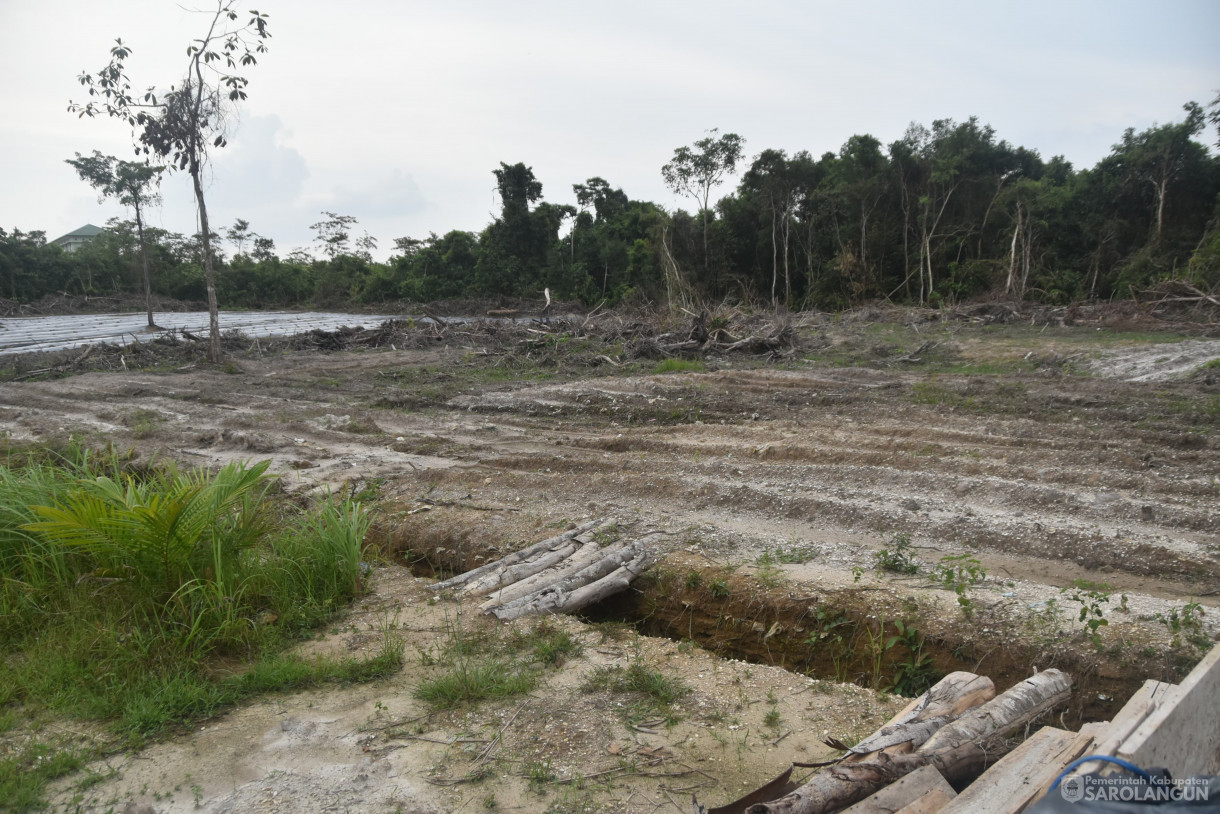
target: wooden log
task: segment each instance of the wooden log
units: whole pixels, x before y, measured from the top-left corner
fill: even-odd
[[[584,523],[559,535],[539,542],[497,560],[490,562],[447,580],[429,586],[428,590],[437,591],[461,586],[504,566],[523,561],[548,548],[559,545],[585,532],[595,528],[606,521],[599,519]]]
[[[913,748],[918,748],[942,727],[968,710],[994,698],[995,694],[994,684],[989,678],[962,671],[949,673],[895,719],[850,749],[854,754],[863,755],[906,742],[911,743]]]
[[[992,766],[942,810],[942,814],[971,814],[976,811],[992,814],[1020,814],[1044,795],[1046,790],[1067,765],[1092,750],[1096,738],[1104,732],[1106,723],[1086,724],[1079,733],[1044,727]]]
[[[585,542],[578,550],[557,566],[546,571],[522,579],[512,584],[492,592],[489,597],[479,608],[485,613],[495,606],[502,605],[540,590],[550,584],[565,579],[626,545],[603,549],[594,542]]]
[[[652,551],[644,550],[610,574],[571,592],[559,606],[561,612],[572,613],[626,589],[637,576],[656,562],[656,556]]]
[[[609,574],[636,556],[661,535],[652,534],[631,543],[602,550],[600,559],[575,572],[555,579],[533,592],[496,606],[489,607],[483,612],[492,612],[501,619],[514,618],[523,614],[504,615],[510,611],[534,603],[541,603],[540,611],[558,607],[560,597]]]
[[[747,809],[747,814],[830,814],[861,800],[914,770],[930,765],[951,783],[967,781],[983,770],[989,757],[1003,748],[1003,741],[998,740],[979,743],[972,742],[930,753],[921,752],[893,753],[886,751],[876,753],[866,760],[855,762],[844,762],[816,774],[803,786],[779,800],[754,805]]]
[[[620,591],[639,573],[652,563],[643,564],[642,555],[653,556],[647,549],[648,542],[656,535],[652,535],[623,548],[570,576],[547,586],[541,590],[503,605],[491,608],[489,612],[501,619],[512,619],[532,613],[559,612],[570,612],[584,606],[570,603],[571,596],[593,585],[603,584],[593,590],[607,596],[615,591],[610,590],[612,584]],[[641,562],[633,567],[634,571],[629,578],[624,564]],[[616,577],[613,583],[601,583],[612,576]],[[589,595],[589,591],[584,591],[577,600]]]
[[[485,575],[479,579],[468,583],[463,588],[463,593],[479,596],[488,594],[503,586],[510,585],[539,573],[560,563],[576,552],[578,545],[570,540],[549,550],[541,552],[536,556],[520,563],[504,566]]]
[[[1072,684],[1070,676],[1056,669],[1048,669],[1021,682],[987,703],[973,709],[939,731],[921,747],[921,751],[933,751],[953,744],[979,740],[1015,731],[1068,699]]]
[[[953,789],[933,766],[926,765],[904,776],[895,782],[879,790],[864,800],[849,807],[843,814],[890,814],[914,802],[930,792],[938,790],[952,797],[954,793]]]
[[[897,751],[911,748],[906,743],[863,757],[857,755],[815,775],[803,786],[779,800],[750,806],[748,814],[829,814],[865,798],[880,788],[925,765],[932,765],[951,783],[970,779],[984,768],[989,760],[1007,751],[1003,736],[1021,727],[1057,704],[1068,699],[1071,685],[1070,677],[1058,670],[1047,670],[1020,683],[994,699],[972,709],[942,728],[917,751],[904,753]]]

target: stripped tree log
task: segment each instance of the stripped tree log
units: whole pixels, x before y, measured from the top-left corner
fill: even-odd
[[[867,756],[853,754],[843,761],[814,775],[807,783],[783,798],[750,806],[747,814],[829,814],[864,799],[895,780],[923,766],[932,765],[952,784],[967,781],[978,775],[987,764],[1008,751],[1005,737],[1070,697],[1071,678],[1060,671],[1052,669],[1038,674],[1014,686],[1004,693],[943,726],[916,751],[911,751],[910,741],[904,741]]]
[[[491,593],[488,600],[480,606],[480,610],[487,611],[498,605],[502,605],[540,590],[557,581],[565,579],[597,561],[604,558],[610,553],[611,549],[604,549],[595,542],[587,542],[558,566],[543,572],[526,577],[510,585],[503,586]]]
[[[855,754],[865,755],[904,743],[910,743],[912,749],[919,748],[947,723],[956,719],[968,710],[994,698],[996,690],[990,678],[963,671],[958,671],[946,675],[903,714],[848,750]]]
[[[1005,692],[987,703],[973,709],[943,728],[921,747],[921,751],[932,751],[1015,731],[1036,719],[1049,710],[1067,701],[1070,695],[1072,681],[1070,676],[1055,668],[1037,674],[1015,685]]]
[[[627,588],[632,581],[656,562],[656,554],[647,550],[641,550],[630,560],[608,575],[596,581],[584,585],[568,594],[559,605],[559,611],[566,613],[575,612],[604,599]]]
[[[539,555],[524,562],[498,569],[473,582],[467,584],[463,589],[464,593],[477,596],[490,594],[498,588],[512,584],[535,575],[561,563],[578,550],[579,544],[569,540],[555,548],[543,552]]]
[[[827,745],[850,752],[840,763],[859,762],[882,750],[889,754],[904,754],[913,751],[948,721],[958,717],[966,711],[995,697],[995,688],[990,678],[959,670],[947,675],[920,697],[915,699],[881,728],[851,748],[833,738],[826,738]],[[752,805],[778,799],[799,788],[799,784],[787,781],[790,770],[784,776],[783,782],[778,778],[733,802],[721,807],[706,809],[696,804],[696,811],[702,814],[744,814]],[[773,789],[776,793],[768,795]]]
[[[486,612],[492,613],[501,619],[513,619],[530,613],[573,612],[627,587],[633,579],[653,564],[656,555],[649,548],[657,542],[660,535],[650,535],[628,545],[617,548],[592,564],[566,577],[561,578],[532,593],[501,605],[488,608]]]
[[[528,559],[542,552],[562,545],[574,537],[604,524],[604,520],[593,520],[580,525],[561,534],[534,544],[495,561],[490,562],[447,580],[429,586],[429,590],[436,591],[459,587],[505,567]]]
[[[632,581],[656,561],[655,550],[663,535],[655,533],[633,541],[617,541],[602,545],[598,539],[615,526],[607,521],[597,519],[430,587],[431,591],[458,588],[464,595],[487,596],[479,608],[485,613],[491,613],[504,620],[535,613],[571,613],[627,588]]]

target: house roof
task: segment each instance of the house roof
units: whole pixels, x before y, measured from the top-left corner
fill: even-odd
[[[68,238],[77,237],[85,237],[92,238],[106,230],[91,224],[87,224],[54,240],[53,242],[57,243]]]

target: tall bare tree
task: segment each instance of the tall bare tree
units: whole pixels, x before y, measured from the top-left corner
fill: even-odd
[[[240,23],[235,0],[217,0],[214,11],[203,12],[210,18],[205,34],[187,47],[187,67],[179,84],[159,95],[153,85],[142,94],[133,90],[125,66],[133,50],[119,39],[110,52],[110,63],[95,73],[84,73],[78,78],[92,99],[84,104],[70,102],[68,110],[90,118],[101,114],[126,121],[131,126],[137,152],[168,159],[171,169],[186,170],[191,176],[197,207],[209,311],[209,359],[217,363],[220,358],[220,338],[211,235],[202,177],[210,149],[224,146],[227,141],[229,113],[235,104],[245,99],[248,80],[235,71],[257,64],[257,56],[266,51],[266,40],[270,38],[266,15],[252,10],[248,22]]]

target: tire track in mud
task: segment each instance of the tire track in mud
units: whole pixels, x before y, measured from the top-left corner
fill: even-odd
[[[214,465],[236,457],[266,456],[302,488],[340,484],[354,478],[399,478],[453,467],[511,475],[515,499],[571,512],[595,502],[621,505],[645,516],[702,519],[710,512],[842,532],[849,529],[882,536],[905,531],[939,552],[1001,558],[1020,574],[1045,581],[1054,561],[1099,574],[1122,588],[1125,573],[1162,581],[1168,594],[1205,593],[1220,575],[1215,529],[1220,525],[1220,492],[1214,479],[1215,437],[1145,408],[1153,403],[1143,386],[1060,377],[1009,382],[1010,400],[993,400],[986,411],[923,402],[917,388],[927,377],[873,370],[788,371],[756,370],[483,385],[422,411],[376,407],[412,390],[386,382],[386,374],[423,355],[349,355],[243,362],[240,376],[211,371],[116,375],[92,374],[60,381],[8,384],[0,393],[0,421],[17,436],[52,437],[60,428]],[[1002,387],[937,376],[937,393],[979,392],[994,398]],[[157,425],[143,438],[131,427],[138,410]],[[1059,404],[1072,401],[1095,406],[1063,414]],[[543,470],[564,475],[562,489],[539,475]],[[1115,411],[1136,411],[1133,419],[1106,421]]]
[[[524,474],[541,464],[590,479],[590,487],[638,505],[663,495],[674,511],[722,507],[733,512],[888,533],[904,531],[947,553],[976,552],[986,563],[989,552],[1011,565],[1025,558],[1031,564],[1017,575],[1046,580],[1048,561],[1071,563],[1070,573],[1095,572],[1121,587],[1125,573],[1155,579],[1171,596],[1207,592],[1220,576],[1220,560],[1213,530],[1220,525],[1216,486],[1208,465],[1211,442],[1204,436],[1156,425],[1128,435],[1123,424],[1012,417],[939,410],[903,399],[903,387],[862,374],[871,393],[897,394],[871,405],[872,410],[806,409],[781,419],[687,423],[669,426],[622,424],[611,432],[565,435],[562,461],[506,455],[487,464]],[[572,402],[641,420],[641,399],[670,402],[693,389],[678,378],[649,377],[626,386],[620,381],[600,395],[591,384],[530,386],[483,401],[476,395],[460,400],[467,409],[504,414],[523,404],[542,405],[567,420]],[[739,414],[749,395],[805,391],[826,380],[781,371],[694,376],[713,415]],[[1096,396],[1050,392],[1052,401],[1085,399],[1108,408],[1111,403]],[[748,396],[731,390],[744,382]],[[844,400],[860,399],[846,387]]]

